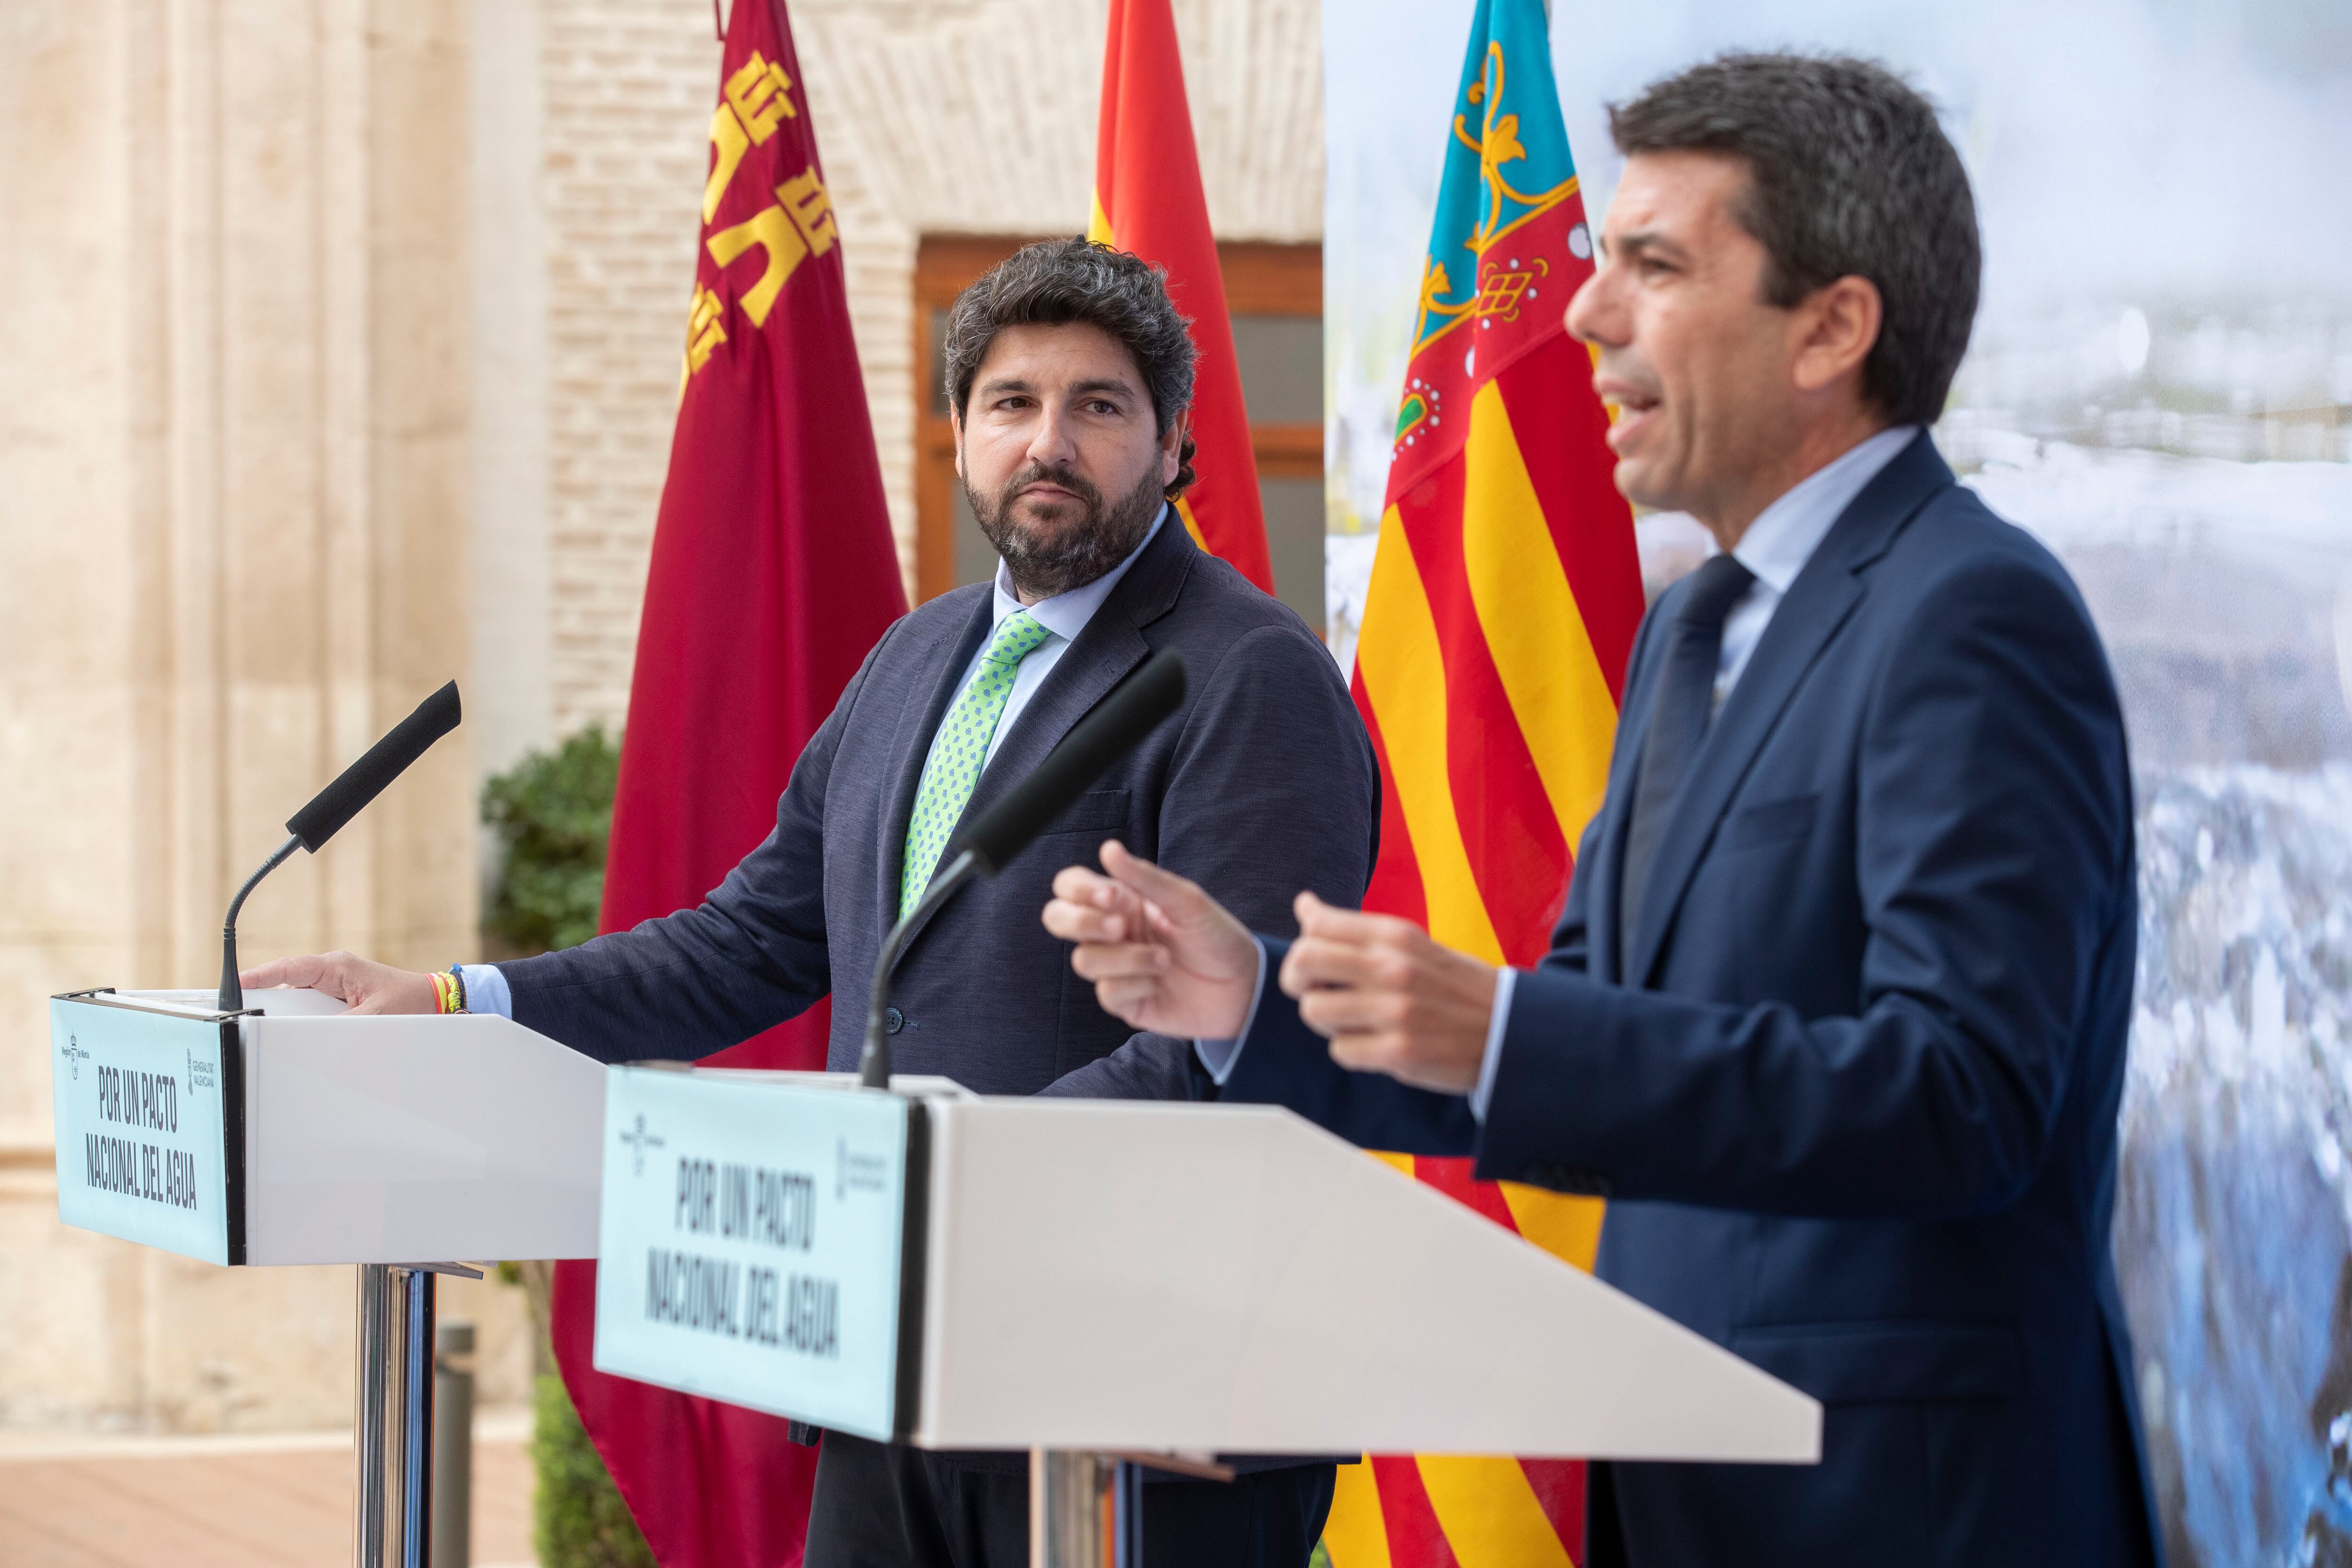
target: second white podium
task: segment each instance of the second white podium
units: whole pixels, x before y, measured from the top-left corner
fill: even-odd
[[[1816,1401],[1286,1110],[1270,1107],[978,1098],[934,1079],[884,1096],[824,1075],[623,1070],[609,1077],[596,1360],[599,1368],[924,1447],[1216,1453],[1469,1452],[1612,1458],[1811,1463],[1819,1458],[1822,1411]]]

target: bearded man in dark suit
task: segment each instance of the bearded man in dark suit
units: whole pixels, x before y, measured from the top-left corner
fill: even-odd
[[[1154,650],[1179,649],[1190,674],[1186,703],[991,879],[968,885],[912,932],[898,962],[887,1024],[899,1072],[944,1075],[980,1093],[1183,1097],[1189,1081],[1190,1042],[1136,1036],[1100,1007],[1034,918],[1058,865],[1108,833],[1185,872],[1264,927],[1286,930],[1288,899],[1301,886],[1353,903],[1368,883],[1379,813],[1370,745],[1332,659],[1299,617],[1194,545],[1172,503],[1191,480],[1193,346],[1156,269],[1108,247],[1072,239],[1028,246],[971,287],[950,312],[944,350],[959,476],[1002,564],[994,581],[944,594],[895,624],[874,648],[795,765],[772,834],[698,907],[557,953],[495,965],[456,965],[470,1009],[494,1010],[604,1061],[702,1058],[744,1040],[837,990],[862,997],[885,932],[920,899],[960,822],[1004,794]],[[931,1453],[824,1434],[805,1559],[812,1568],[1019,1568],[1029,1561],[1027,1456]],[[1334,1488],[1331,1464],[1241,1460],[1233,1484],[1151,1476],[1142,1512],[1147,1550],[1154,1563],[1303,1568],[1319,1535]],[[434,1010],[434,977],[332,954],[276,961],[247,973],[245,984],[315,986],[369,1012]],[[828,1066],[857,1067],[863,1010],[834,1009]]]

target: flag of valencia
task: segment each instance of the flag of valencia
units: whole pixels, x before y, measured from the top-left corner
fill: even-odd
[[[1352,686],[1381,763],[1383,818],[1368,907],[1417,920],[1439,941],[1495,963],[1530,964],[1545,952],[1572,871],[1574,848],[1601,800],[1627,656],[1643,606],[1629,508],[1612,486],[1606,415],[1591,388],[1590,353],[1565,332],[1564,309],[1592,268],[1592,247],[1551,73],[1543,0],[1479,0],[1444,138],[1445,163],[1422,284]],[[1581,1560],[1586,1474],[1579,1462],[1492,1457],[1377,1455],[1342,1471],[1325,1542],[1334,1568],[1529,1568]],[[1599,1201],[1470,1180],[1468,1161],[1387,1156],[1405,1171],[1580,1267],[1590,1268],[1601,1219]]]

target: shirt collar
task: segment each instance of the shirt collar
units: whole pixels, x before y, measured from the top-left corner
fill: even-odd
[[[992,625],[1000,625],[1012,614],[1025,609],[1046,631],[1069,642],[1076,639],[1164,523],[1170,508],[1164,503],[1142,540],[1129,554],[1103,575],[1084,585],[1047,598],[1033,605],[1023,605],[1013,590],[1007,567],[1001,560],[994,582]]]
[[[1860,442],[1778,497],[1753,521],[1731,553],[1775,594],[1784,595],[1832,526],[1861,490],[1918,434],[1918,426],[1899,426],[1884,430]]]

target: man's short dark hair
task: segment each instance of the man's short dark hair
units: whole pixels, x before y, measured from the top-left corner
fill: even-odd
[[[1162,436],[1187,413],[1193,395],[1196,354],[1186,320],[1175,310],[1167,291],[1165,271],[1133,255],[1076,237],[1026,245],[965,289],[950,309],[944,328],[945,387],[959,421],[964,416],[976,374],[997,332],[1010,325],[1087,323],[1101,329],[1124,345],[1139,367],[1156,416],[1155,434]],[[1179,471],[1164,490],[1171,500],[1194,481],[1195,444],[1189,433],[1181,440]]]
[[[1884,323],[1863,367],[1864,395],[1895,424],[1931,424],[1938,417],[1968,342],[1979,297],[1980,252],[1972,194],[1962,164],[1927,100],[1882,66],[1853,58],[1732,53],[1649,86],[1636,100],[1611,108],[1612,138],[1622,153],[1705,150],[1744,160],[1751,183],[1735,216],[1766,251],[1765,296],[1774,306],[1790,307],[1842,276],[1857,275],[1873,282],[1883,300]]]

